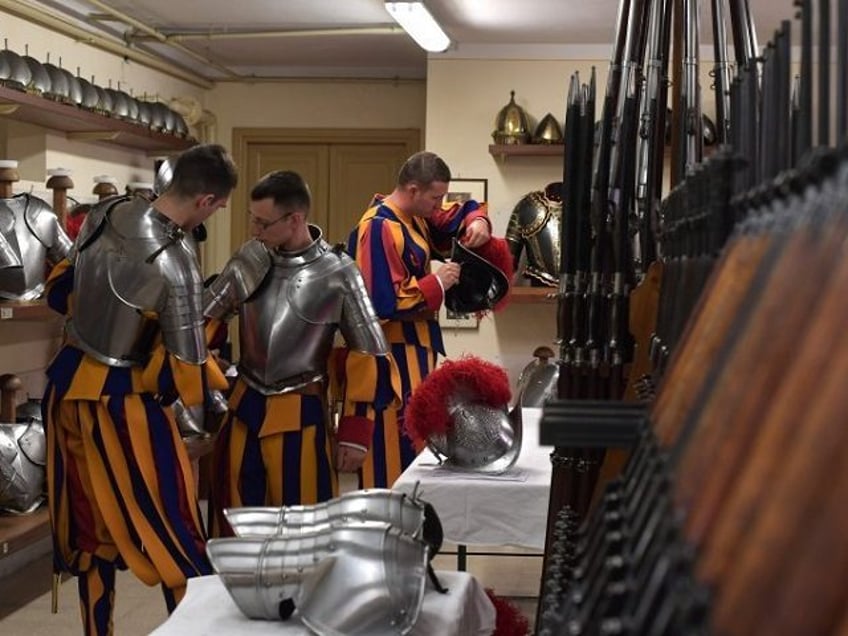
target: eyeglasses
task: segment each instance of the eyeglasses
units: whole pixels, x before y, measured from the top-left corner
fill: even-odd
[[[286,214],[275,219],[270,221],[256,216],[252,213],[248,213],[249,218],[251,223],[257,225],[260,229],[260,231],[264,231],[277,223],[286,219],[290,216],[290,214]]]

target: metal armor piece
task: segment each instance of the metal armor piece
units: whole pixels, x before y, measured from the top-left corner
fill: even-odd
[[[271,536],[290,537],[312,532],[328,530],[332,527],[360,521],[380,521],[388,523],[413,537],[422,538],[425,516],[425,503],[402,492],[386,489],[366,489],[347,493],[336,498],[319,504],[277,507],[247,507],[226,509],[225,514],[236,536]]]
[[[522,427],[520,422],[511,421],[505,408],[497,408],[481,403],[472,401],[474,397],[467,397],[460,394],[448,399],[448,410],[452,417],[453,425],[445,435],[430,435],[429,444],[435,454],[440,455],[444,466],[454,470],[496,474],[505,472],[514,464],[520,454],[522,438]]]
[[[17,90],[24,91],[28,87],[32,80],[32,73],[28,65],[20,55],[8,49],[0,50],[0,59],[6,62],[5,66],[0,62],[0,71],[4,71],[7,65],[8,71],[0,74],[0,83],[8,86]]]
[[[491,134],[496,144],[520,144],[527,143],[530,139],[530,127],[529,120],[525,111],[514,100],[515,91],[510,91],[510,102],[501,109],[496,117],[495,124],[495,131]]]
[[[550,399],[556,397],[557,385],[559,373],[559,366],[553,359],[554,353],[549,347],[538,347],[532,354],[537,358],[524,367],[518,379],[516,408],[526,407],[531,408],[541,407]]]
[[[160,332],[166,349],[183,362],[199,365],[207,358],[202,311],[202,279],[191,240],[177,225],[156,210],[149,201],[141,197],[112,197],[94,206],[88,215],[75,245],[75,285],[68,331],[70,340],[94,358],[112,366],[126,367],[145,364],[155,335]],[[156,322],[149,318],[149,314],[156,314]]]
[[[533,191],[521,198],[512,211],[507,227],[505,238],[508,243],[517,270],[522,252],[526,252],[526,262],[523,272],[523,276],[542,285],[553,287],[558,286],[561,247],[560,242],[560,226],[562,218],[562,205],[561,182],[548,184],[544,191]]]
[[[77,81],[81,89],[81,97],[80,106],[85,109],[92,111],[97,110],[99,103],[99,95],[97,90],[93,84],[87,80],[81,77],[76,77]]]
[[[50,87],[44,94],[45,97],[58,101],[66,102],[70,102],[70,85],[67,76],[63,73],[59,67],[49,63],[45,63],[43,67],[49,77],[50,83]]]
[[[326,366],[336,331],[340,330],[349,348],[377,355],[388,355],[389,348],[369,299],[359,270],[347,254],[332,249],[321,237],[320,228],[309,225],[313,242],[301,252],[269,251],[257,241],[248,241],[237,253],[233,268],[225,268],[205,292],[205,315],[224,319],[233,307],[226,302],[242,299],[251,292],[261,261],[260,250],[266,250],[273,265],[261,281],[263,293],[250,298],[239,306],[241,358],[239,364],[240,375],[252,387],[266,395],[289,392],[326,378]]]
[[[22,267],[22,262],[18,253],[9,243],[4,234],[0,233],[0,269],[11,268],[11,267],[18,268]]]
[[[558,121],[551,113],[547,113],[542,119],[536,127],[532,139],[533,143],[540,144],[559,144],[563,143],[563,131]]]
[[[31,418],[26,423],[0,423],[0,509],[23,513],[33,511],[41,502],[43,497],[46,457],[46,445],[43,427],[40,419]]]
[[[30,82],[27,86],[27,90],[40,95],[45,93],[49,93],[51,86],[50,77],[41,62],[28,55],[24,55],[21,59],[26,63],[30,70],[31,76]]]
[[[71,248],[71,241],[59,224],[58,218],[48,203],[29,194],[22,194],[6,199],[0,199],[0,233],[5,241],[0,242],[0,251],[13,252],[22,266],[0,269],[0,298],[10,300],[30,300],[40,297],[43,292],[46,273],[45,263],[55,265],[67,256]]]
[[[239,608],[248,618],[272,620],[289,617],[292,602],[303,623],[318,634],[357,636],[385,636],[409,633],[416,622],[424,596],[427,574],[427,548],[424,543],[383,522],[355,522],[324,531],[292,538],[245,538],[211,539],[207,545],[210,560]]]
[[[170,185],[173,179],[173,174],[175,159],[170,157],[163,160],[158,169],[154,178],[153,191],[156,197],[162,195]]]

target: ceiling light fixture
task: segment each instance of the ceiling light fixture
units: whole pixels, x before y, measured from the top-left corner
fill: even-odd
[[[397,2],[387,1],[384,6],[397,23],[413,38],[417,44],[427,51],[432,52],[444,52],[450,45],[450,40],[421,1],[410,2]]]

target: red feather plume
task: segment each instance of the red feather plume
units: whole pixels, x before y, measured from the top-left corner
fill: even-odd
[[[430,435],[447,433],[452,423],[448,408],[448,402],[451,397],[460,391],[473,395],[476,402],[481,402],[497,408],[506,406],[511,398],[511,393],[508,376],[504,368],[471,355],[455,360],[446,360],[425,378],[412,394],[405,410],[404,427],[406,434],[416,442],[425,442]]]

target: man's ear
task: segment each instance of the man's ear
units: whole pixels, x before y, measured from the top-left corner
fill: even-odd
[[[215,194],[208,194],[198,195],[196,202],[196,207],[200,208],[203,207],[209,207],[213,205],[216,199]]]

